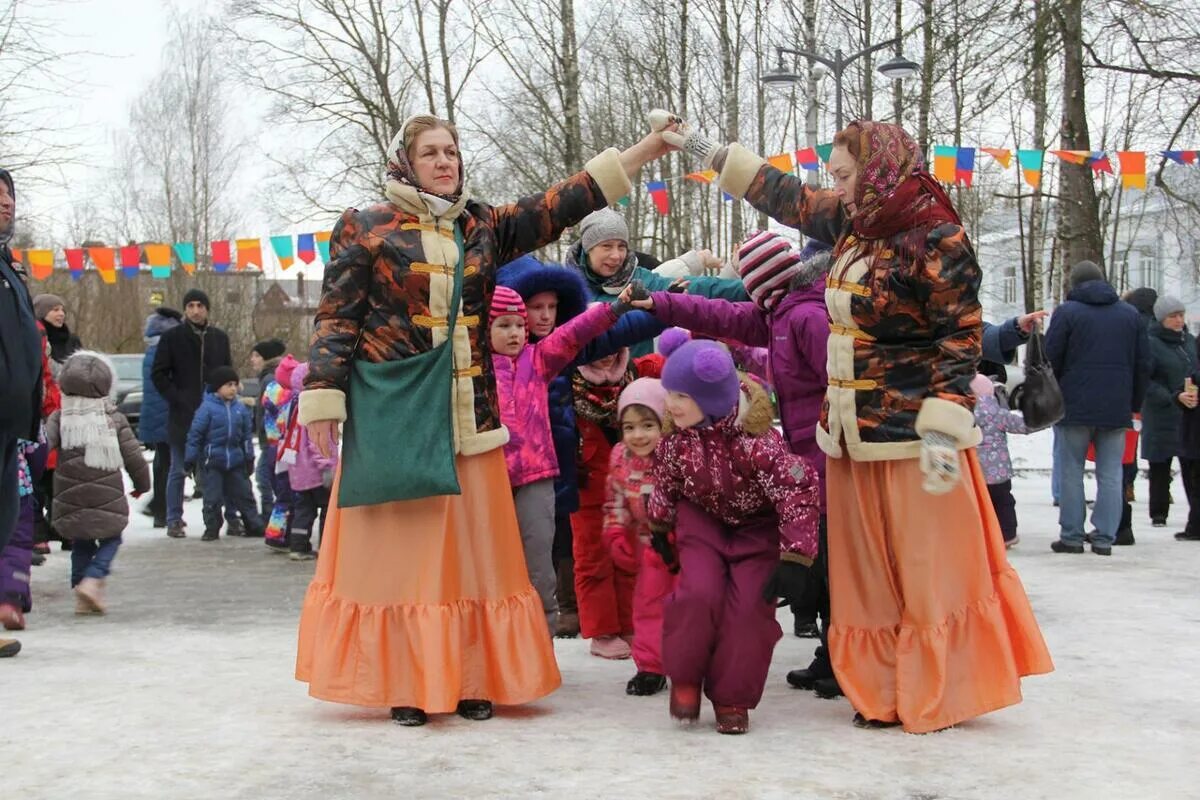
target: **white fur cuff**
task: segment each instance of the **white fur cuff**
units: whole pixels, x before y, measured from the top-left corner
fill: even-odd
[[[633,187],[620,161],[619,151],[615,148],[609,148],[590,159],[584,166],[584,170],[596,181],[609,205],[614,204],[622,198],[627,196],[632,192]]]
[[[934,397],[928,397],[923,402],[915,424],[916,431],[921,437],[930,432],[937,432],[953,437],[960,448],[968,445],[979,440],[975,429],[975,419],[973,413],[964,407],[953,402]]]
[[[726,158],[719,180],[721,188],[727,193],[738,199],[743,198],[755,176],[766,162],[760,157],[738,143],[731,143],[728,147]]]
[[[301,392],[299,398],[298,420],[300,424],[307,425],[313,422],[330,420],[343,423],[347,417],[346,396],[343,391],[336,389],[309,389]]]

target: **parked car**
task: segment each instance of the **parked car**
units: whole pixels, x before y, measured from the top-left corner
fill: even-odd
[[[116,371],[117,385],[117,408],[128,420],[136,436],[137,433],[143,395],[142,362],[144,358],[144,354],[116,354],[107,356],[113,364]]]

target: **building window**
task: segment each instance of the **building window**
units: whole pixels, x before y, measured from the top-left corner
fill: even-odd
[[[1015,265],[1011,264],[1004,265],[1001,283],[1003,303],[1008,304],[1013,304],[1017,302],[1018,298],[1018,288],[1016,270]]]
[[[1162,262],[1156,250],[1144,249],[1139,250],[1138,270],[1140,281],[1140,286],[1154,288],[1159,294],[1163,292],[1164,279]]]

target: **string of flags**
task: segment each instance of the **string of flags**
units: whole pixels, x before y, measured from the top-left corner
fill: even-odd
[[[1011,167],[1014,153],[1011,149],[983,147],[962,147],[935,145],[933,154],[932,175],[946,184],[972,186],[977,164],[977,152],[989,156],[1005,170]],[[1046,152],[1072,164],[1090,166],[1094,176],[1117,174],[1109,153],[1105,151],[1045,150],[1019,149],[1014,152],[1023,178],[1032,189],[1040,186]],[[833,145],[828,143],[767,157],[767,162],[784,172],[816,171],[829,161]],[[1147,175],[1147,151],[1115,151],[1122,188],[1145,190]],[[660,215],[670,214],[669,183],[683,179],[709,184],[718,176],[715,170],[703,170],[676,177],[646,182],[646,189]],[[1200,150],[1167,150],[1159,152],[1164,160],[1183,165],[1200,165]],[[726,201],[733,198],[723,193]],[[629,200],[623,199],[622,204],[627,205]]]
[[[120,247],[75,247],[63,249],[64,260],[73,280],[79,281],[90,264],[99,274],[105,284],[115,284],[119,276],[129,279],[138,278],[144,266],[149,266],[152,278],[168,279],[176,266],[193,275],[197,265],[195,242],[178,242],[173,244],[157,243],[133,244]],[[331,230],[297,235],[278,235],[269,237],[270,246],[282,269],[287,270],[298,260],[306,265],[318,260],[325,263],[329,262]],[[213,272],[223,273],[232,269],[239,271],[264,267],[262,240],[254,237],[210,242],[209,250]],[[11,248],[13,259],[25,265],[34,280],[47,280],[55,269],[55,251],[48,249],[29,249]]]

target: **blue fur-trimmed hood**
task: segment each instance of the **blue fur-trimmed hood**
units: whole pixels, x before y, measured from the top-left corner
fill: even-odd
[[[543,264],[531,256],[524,256],[502,266],[497,273],[497,283],[513,289],[527,302],[535,295],[547,291],[556,293],[559,302],[556,325],[560,325],[584,312],[587,308],[589,296],[584,278],[575,270],[551,263]]]

